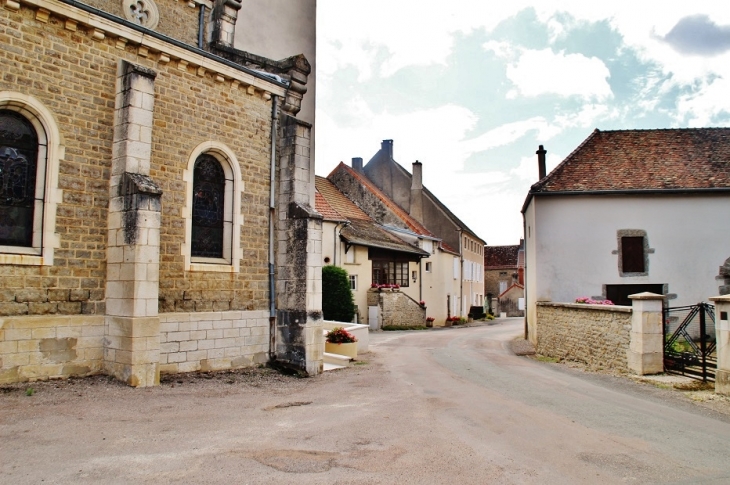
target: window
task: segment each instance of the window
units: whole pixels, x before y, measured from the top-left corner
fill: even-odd
[[[425,265],[425,272],[432,272],[432,262],[426,262]]]
[[[455,257],[453,260],[453,277],[454,279],[458,279],[459,277],[459,258]]]
[[[64,149],[60,142],[60,135],[52,114],[32,96],[6,91],[0,91],[0,264],[27,265],[53,265],[54,251],[61,243],[56,231],[56,202],[62,199],[62,193],[58,188],[58,168]]]
[[[356,291],[357,289],[357,275],[349,275],[350,287],[350,288],[352,291]]]
[[[372,262],[372,282],[378,284],[396,284],[402,287],[409,287],[409,262],[374,260]]]
[[[352,264],[356,263],[355,258],[355,247],[350,247],[349,250],[346,250],[345,257],[345,263]]]
[[[44,196],[43,186],[36,188],[36,178],[39,146],[37,133],[32,124],[23,116],[16,112],[0,109],[0,245],[7,246],[32,247],[41,245],[39,240],[34,241],[35,218],[42,218],[42,209]],[[40,239],[40,233],[36,230],[36,239]]]
[[[205,154],[198,157],[194,167],[193,184],[192,226],[191,247],[191,253],[192,257],[215,258],[223,258],[224,230],[225,222],[224,218],[225,198],[225,174],[219,161],[211,155]]]
[[[644,238],[640,236],[633,236],[629,237],[621,237],[622,267],[624,273],[645,273],[644,254]]]
[[[617,242],[618,248],[612,252],[618,256],[618,267],[619,275],[623,277],[643,276],[647,276],[649,271],[649,255],[654,253],[654,249],[649,247],[646,231],[638,229],[623,229],[617,231]]]
[[[188,169],[184,171],[183,178],[187,183],[186,207],[183,212],[186,219],[186,243],[182,250],[186,260],[186,269],[190,271],[239,272],[241,258],[240,235],[243,220],[240,213],[240,201],[243,188],[238,162],[233,152],[224,145],[213,142],[205,142],[194,149],[188,162]]]

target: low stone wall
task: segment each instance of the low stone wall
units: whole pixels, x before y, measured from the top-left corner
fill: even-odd
[[[160,373],[169,373],[217,370],[244,367],[268,362],[269,345],[269,316],[267,311],[230,311],[228,312],[168,313],[160,314]]]
[[[103,363],[103,342],[105,331],[105,316],[65,316],[51,315],[34,317],[25,316],[0,318],[0,384],[95,374],[101,371]]]
[[[623,372],[628,370],[627,353],[630,343],[632,307],[539,302],[537,302],[537,353],[546,356],[585,363],[590,369],[613,369]]]
[[[368,291],[367,302],[368,306],[379,306],[379,320],[378,328],[385,326],[421,326],[425,325],[426,309],[417,302],[397,289],[372,289]]]

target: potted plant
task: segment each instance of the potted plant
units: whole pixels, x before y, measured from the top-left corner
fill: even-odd
[[[357,340],[355,336],[341,327],[335,327],[327,333],[325,344],[325,352],[342,355],[355,359],[357,356]]]
[[[426,327],[433,327],[433,323],[435,320],[435,318],[433,317],[427,317],[426,320]]]

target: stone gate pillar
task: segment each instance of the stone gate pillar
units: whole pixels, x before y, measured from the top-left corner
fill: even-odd
[[[158,309],[161,190],[149,176],[153,120],[155,71],[121,60],[118,68],[108,223],[106,310],[104,349],[104,368],[110,374],[132,386],[146,387],[159,384],[159,358],[160,342]]]
[[[730,322],[728,318],[730,314],[730,295],[713,297],[708,299],[715,304],[715,319],[717,366],[715,381],[715,392],[719,394],[730,395]]]
[[[323,371],[324,340],[322,330],[322,281],[321,276],[322,254],[322,216],[313,209],[313,165],[310,152],[311,125],[282,113],[280,133],[280,148],[278,161],[279,187],[277,206],[276,296],[277,308],[275,338],[275,358],[277,364],[315,375]]]
[[[665,297],[662,295],[646,292],[628,296],[632,301],[632,319],[629,350],[627,352],[627,359],[629,370],[637,375],[645,375],[658,374],[664,372],[663,359],[664,338],[663,333],[663,301]]]

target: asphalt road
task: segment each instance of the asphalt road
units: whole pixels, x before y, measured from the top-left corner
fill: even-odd
[[[371,335],[372,354],[361,356],[361,365],[312,379],[293,379],[250,384],[229,380],[182,379],[155,389],[132,389],[114,384],[83,384],[39,385],[35,396],[13,391],[0,394],[0,483],[294,483],[301,484],[450,483],[578,484],[591,483],[657,483],[730,484],[730,422],[727,417],[686,402],[668,391],[604,375],[589,374],[511,354],[508,342],[521,333],[521,321],[507,320],[494,325],[418,332],[386,332]]]

